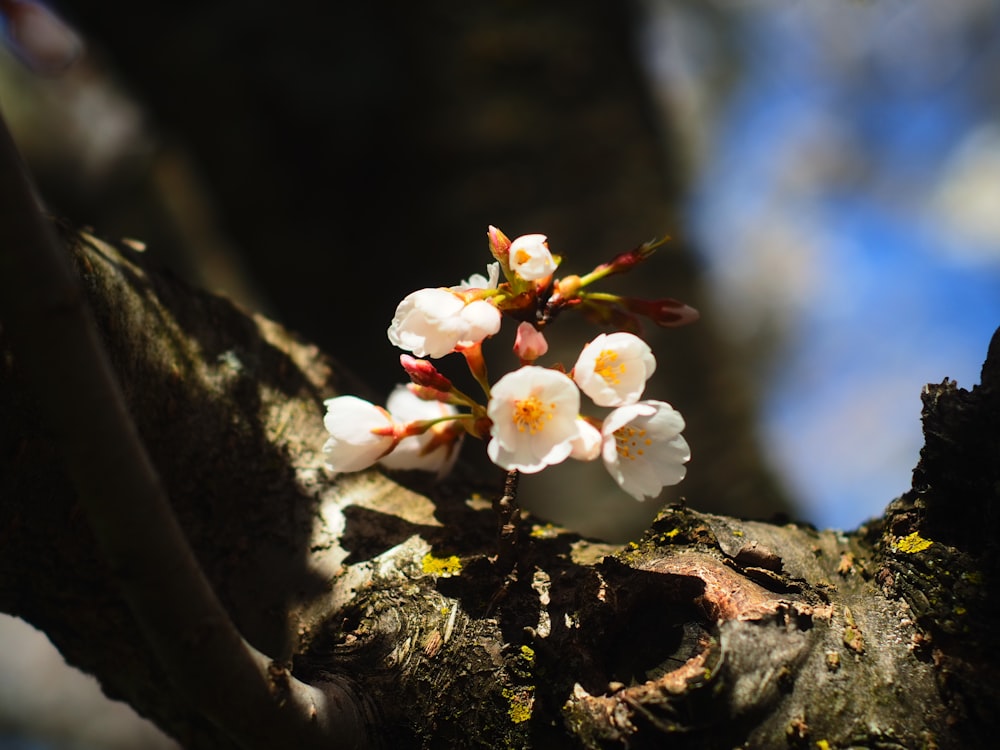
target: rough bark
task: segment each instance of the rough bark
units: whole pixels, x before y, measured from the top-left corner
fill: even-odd
[[[466,476],[437,487],[372,471],[331,480],[322,467],[321,398],[358,388],[338,365],[276,325],[146,268],[140,253],[67,231],[66,239],[143,440],[207,577],[246,639],[310,684],[349,679],[378,713],[372,728],[381,743],[394,747],[831,747],[985,747],[995,732],[996,671],[997,491],[1000,475],[1000,343],[992,346],[980,385],[968,392],[949,382],[925,390],[926,442],[911,492],[890,504],[883,518],[849,533],[745,521],[675,506],[664,508],[643,538],[622,547],[607,546],[526,517],[514,578],[494,565],[496,523],[489,499],[501,486],[477,486]],[[117,575],[98,554],[54,439],[39,418],[39,399],[0,337],[0,607],[43,628],[70,661],[97,675],[108,694],[123,698],[190,748],[232,748],[234,744],[182,691],[172,687],[115,585]]]

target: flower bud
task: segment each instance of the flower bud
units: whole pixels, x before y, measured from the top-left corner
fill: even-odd
[[[518,237],[511,244],[509,248],[509,259],[510,267],[518,277],[526,281],[541,281],[552,275],[558,263],[549,250],[546,236],[541,234],[531,234]]]
[[[491,225],[488,228],[488,237],[491,254],[506,268],[508,267],[509,252],[512,241],[497,228]]]
[[[556,294],[564,298],[570,298],[574,297],[581,287],[581,278],[577,275],[571,275],[558,280],[556,288]]]
[[[632,298],[622,298],[621,303],[628,311],[648,318],[657,325],[663,327],[677,327],[695,322],[700,316],[697,310],[675,299],[667,298],[656,300],[643,300]]]
[[[522,364],[528,364],[546,353],[548,349],[548,344],[543,334],[529,322],[521,322],[517,329],[513,351],[519,358]]]
[[[400,359],[401,365],[414,384],[446,393],[450,392],[453,386],[450,380],[439,372],[429,360],[415,358],[407,354],[401,354]]]

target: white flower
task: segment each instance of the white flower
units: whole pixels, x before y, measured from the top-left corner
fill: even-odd
[[[643,340],[633,334],[625,332],[601,334],[584,347],[573,369],[573,378],[579,386],[598,406],[620,406],[636,402],[641,397],[646,382],[655,371],[656,363],[650,348]]]
[[[516,238],[511,244],[509,251],[509,260],[510,268],[521,278],[528,281],[542,279],[552,274],[556,267],[555,261],[547,245],[546,235],[538,234],[531,234]]]
[[[461,442],[462,433],[453,431],[453,422],[443,422],[430,428],[422,434],[403,438],[391,452],[380,459],[382,465],[390,469],[417,469],[437,473],[440,478],[448,473],[454,465]],[[437,401],[430,401],[419,398],[405,385],[398,385],[389,396],[386,407],[393,418],[401,423],[440,418],[455,415],[459,412],[454,406]]]
[[[479,274],[474,274],[451,289],[457,291],[463,291],[469,289],[495,289],[498,287],[500,272],[500,265],[498,261],[487,265],[487,278]]]
[[[588,421],[582,417],[577,418],[578,435],[571,442],[571,458],[582,461],[589,461],[594,460],[602,454],[603,434]]]
[[[477,300],[467,303],[458,295],[447,289],[439,288],[425,288],[409,294],[398,306],[391,324],[387,332],[389,340],[396,346],[419,357],[441,357],[455,350],[457,346],[470,346],[499,331],[501,324],[501,312],[486,300]]]
[[[658,495],[663,487],[677,484],[684,478],[686,471],[685,463],[690,459],[690,450],[681,433],[685,425],[683,418],[670,404],[660,401],[648,400],[617,408],[608,415],[602,426],[603,443],[602,456],[606,468],[621,488],[639,501]]]
[[[536,366],[525,366],[504,376],[493,386],[487,412],[492,424],[490,431],[492,437],[486,451],[494,463],[508,470],[517,469],[525,473],[536,473],[546,466],[560,463],[570,455],[573,441],[578,435],[577,419],[580,401],[579,391],[571,379],[562,372]]]
[[[354,396],[340,396],[325,401],[326,411],[324,424],[330,435],[323,449],[328,455],[327,465],[335,472],[350,472],[362,470],[372,465],[395,445],[394,431],[395,425],[387,411],[369,402]]]

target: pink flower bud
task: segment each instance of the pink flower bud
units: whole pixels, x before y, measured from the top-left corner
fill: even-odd
[[[446,393],[450,392],[453,388],[451,381],[437,370],[429,360],[415,358],[407,354],[401,354],[400,359],[401,365],[414,384]]]
[[[530,323],[525,321],[518,326],[513,351],[519,358],[522,364],[530,363],[546,353],[548,349],[547,341],[542,333]]]
[[[488,228],[488,237],[491,254],[506,268],[508,264],[509,252],[511,244],[511,240],[502,232],[491,224]]]

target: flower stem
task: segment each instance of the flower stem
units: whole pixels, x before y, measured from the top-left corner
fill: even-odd
[[[491,393],[486,364],[482,354],[481,342],[477,342],[476,344],[460,349],[465,358],[470,371],[476,381],[480,386],[488,400]]]
[[[516,547],[520,517],[520,511],[517,501],[517,489],[519,477],[519,472],[516,468],[508,471],[505,479],[503,495],[494,501],[493,506],[498,518],[498,553],[496,563],[505,571],[513,571],[516,564]]]

